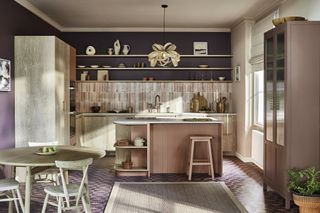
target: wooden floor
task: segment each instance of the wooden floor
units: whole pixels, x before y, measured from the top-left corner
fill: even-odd
[[[298,212],[298,208],[292,204],[292,208],[289,210],[284,209],[284,199],[272,191],[263,192],[262,182],[263,183],[261,170],[257,167],[250,163],[245,163],[234,157],[229,157],[224,159],[223,163],[224,169],[224,173],[223,177],[214,179],[216,181],[224,181],[229,188],[249,212],[255,213],[266,212]],[[150,179],[146,177],[115,177],[113,169],[114,157],[105,157],[94,162],[93,166],[89,170],[89,181],[92,206],[92,213],[102,213],[109,197],[112,187],[115,181],[167,181],[171,182],[178,181],[187,181],[187,176],[184,174],[166,174],[152,175]],[[32,198],[31,212],[41,212],[44,197],[43,186],[39,184],[33,185]],[[211,181],[211,178],[206,175],[194,175],[192,181]],[[7,203],[0,203],[0,213],[4,213],[7,212]],[[47,213],[56,212],[58,209],[49,207]],[[70,176],[73,178],[80,178],[80,176],[72,173]],[[22,194],[24,192],[22,183]]]
[[[224,158],[223,164],[224,168],[224,173],[223,177],[214,179],[217,181],[223,181],[230,189],[245,207],[250,212],[256,213],[265,212],[299,212],[297,207],[293,204],[290,210],[286,210],[284,207],[284,200],[276,193],[272,191],[263,192],[262,182],[263,184],[262,171],[258,167],[251,163],[244,163],[237,158],[233,157]],[[169,182],[178,181],[187,181],[187,176],[183,174],[168,174],[166,175],[161,174],[157,175],[152,175],[150,179],[143,177],[116,177],[115,181],[171,181]],[[104,158],[94,164],[99,167],[106,167],[112,170],[113,158]],[[195,175],[192,180],[195,181],[211,181],[211,178],[205,175]]]

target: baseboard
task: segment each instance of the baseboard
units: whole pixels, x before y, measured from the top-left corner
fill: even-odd
[[[263,170],[263,167],[262,167],[258,164],[257,163],[255,160],[250,157],[245,157],[240,154],[241,153],[236,152],[235,155],[235,156],[243,162],[248,163],[248,162],[253,163],[258,167]]]
[[[249,162],[253,162],[253,159],[250,157],[245,157],[240,154],[241,153],[236,152],[235,155],[237,158],[246,163]]]

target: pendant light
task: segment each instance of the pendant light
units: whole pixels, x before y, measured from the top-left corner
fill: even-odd
[[[169,5],[162,5],[160,6],[164,9],[163,24],[163,41],[164,45],[159,44],[155,43],[151,46],[154,51],[148,54],[148,58],[151,67],[155,67],[157,65],[164,67],[171,64],[175,67],[177,67],[180,60],[180,54],[174,50],[176,50],[176,45],[175,45],[170,42],[166,43],[165,32],[165,11],[168,6]]]

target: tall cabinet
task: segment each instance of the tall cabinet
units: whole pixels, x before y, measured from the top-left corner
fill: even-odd
[[[57,141],[61,144],[69,144],[69,90],[70,70],[74,70],[73,63],[70,63],[71,56],[75,57],[75,52],[73,48],[59,39],[53,36],[15,36],[15,123],[16,147],[27,146],[28,141],[42,142],[45,141]]]
[[[270,187],[286,199],[286,207],[289,208],[291,196],[287,186],[288,181],[288,177],[287,173],[289,168],[304,168],[310,166],[314,166],[319,169],[320,165],[320,144],[319,140],[320,116],[320,103],[319,105],[320,94],[320,22],[311,22],[304,21],[300,22],[289,22],[279,26],[265,33],[264,38],[264,44],[265,52],[264,56],[265,70],[265,123],[264,146],[264,181],[265,185]]]

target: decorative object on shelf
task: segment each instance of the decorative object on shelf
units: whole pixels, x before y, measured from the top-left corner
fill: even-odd
[[[240,80],[240,65],[238,65],[235,67],[234,76],[234,81],[239,82]]]
[[[145,139],[141,137],[138,137],[134,139],[134,146],[139,146],[140,147],[145,145],[143,144],[147,141]]]
[[[98,68],[100,66],[98,65],[90,65],[91,68]]]
[[[97,73],[97,80],[100,81],[105,81],[109,80],[109,74],[108,70],[98,70]]]
[[[130,51],[130,46],[127,44],[126,44],[124,45],[123,46],[122,52],[124,55],[128,55],[128,54]]]
[[[134,110],[132,106],[130,106],[132,105],[128,106],[127,111],[128,109],[128,113],[133,113]]]
[[[219,99],[218,100],[216,104],[216,111],[219,113],[225,113],[226,106],[226,102],[227,98],[225,97],[223,97]]]
[[[130,144],[130,140],[128,139],[119,139],[121,140],[117,140],[117,142],[113,145],[116,146],[129,146]]]
[[[11,76],[10,78],[11,72],[11,62],[9,60],[1,59],[0,60],[0,91],[11,91]]]
[[[198,94],[194,94],[193,98],[191,99],[190,106],[190,111],[193,112],[199,112],[201,110],[207,110],[208,108],[208,103],[205,97],[200,94],[200,92],[196,93]]]
[[[126,65],[124,63],[120,63],[118,66],[120,68],[126,68]]]
[[[95,55],[96,51],[94,47],[92,46],[88,46],[86,49],[86,54],[89,55]]]
[[[283,17],[277,18],[272,20],[272,23],[275,25],[273,26],[277,26],[285,23],[289,21],[303,21],[307,20],[303,17],[297,16],[291,16],[287,17]]]
[[[320,212],[320,171],[315,169],[315,167],[310,167],[302,170],[294,169],[289,170],[288,175],[289,173],[289,182],[288,184],[289,188],[293,193],[293,199],[295,204],[299,206],[300,213]]]
[[[218,76],[218,80],[222,81],[226,79],[225,78],[224,76],[220,76],[219,78]]]
[[[206,64],[201,64],[203,65],[197,65],[201,68],[208,68],[210,66]]]
[[[97,113],[100,112],[101,107],[99,106],[91,106],[90,108],[93,113]]]
[[[208,42],[193,42],[193,54],[196,55],[208,55]]]
[[[113,48],[108,48],[108,55],[112,55],[113,53]]]
[[[145,66],[144,62],[138,62],[134,64],[133,67],[136,68],[144,68]]]
[[[133,163],[132,161],[128,160],[122,162],[122,167],[125,169],[132,169]]]
[[[76,66],[79,68],[85,68],[87,66],[81,65]]]
[[[169,6],[167,5],[162,5],[160,6],[164,9],[163,24],[163,41],[164,45],[159,44],[155,43],[151,46],[154,51],[148,54],[148,58],[151,67],[155,67],[158,63],[158,65],[164,67],[172,63],[174,67],[178,66],[178,64],[180,60],[180,54],[174,50],[176,50],[176,45],[175,45],[170,42],[166,43],[165,34],[165,9]]]
[[[119,55],[120,54],[121,44],[120,46],[120,41],[118,40],[117,39],[114,43],[114,51],[115,55]]]
[[[90,77],[88,73],[88,71],[83,71],[81,74],[81,81],[85,81],[90,79]]]

